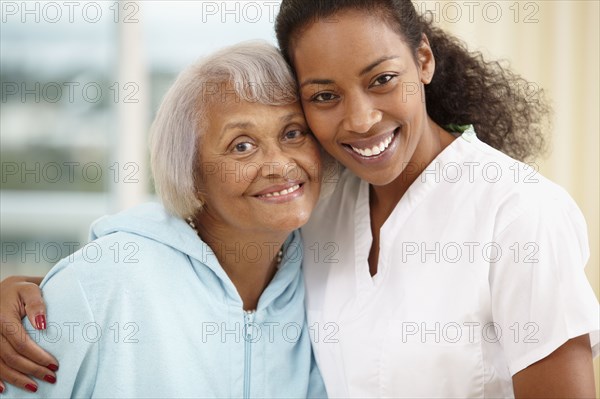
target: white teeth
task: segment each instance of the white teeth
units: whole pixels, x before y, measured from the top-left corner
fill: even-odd
[[[268,193],[264,195],[259,196],[262,197],[277,197],[279,196],[288,194],[293,192],[299,189],[300,187],[300,185],[298,184],[278,192]]]
[[[393,132],[384,140],[377,145],[375,145],[371,148],[361,149],[351,146],[352,150],[357,153],[363,156],[369,157],[378,155],[387,149],[389,145],[393,139]]]

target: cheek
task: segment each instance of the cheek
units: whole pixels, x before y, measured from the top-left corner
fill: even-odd
[[[245,192],[249,181],[252,181],[253,177],[256,173],[257,167],[236,162],[214,162],[204,171],[203,180],[203,185],[208,195],[212,198],[221,200],[224,198],[228,199],[238,197]]]
[[[381,107],[389,113],[398,115],[404,118],[410,119],[420,112],[420,110],[425,110],[424,94],[422,91],[423,86],[420,83],[416,84],[410,83],[409,85],[393,92],[390,96],[386,96]]]
[[[306,145],[302,146],[295,155],[296,160],[301,169],[303,169],[310,179],[315,181],[319,179],[318,178],[322,162],[321,159],[320,149],[318,144],[315,139],[310,139],[310,141],[306,143]]]
[[[315,137],[315,141],[318,143],[316,144],[321,146],[327,150],[335,146],[335,130],[331,126],[326,123],[321,124],[315,124],[315,126],[310,126],[311,130]]]
[[[314,135],[322,144],[334,135],[336,123],[336,117],[332,109],[325,111],[316,109],[310,105],[305,105],[304,110],[306,119],[309,126]]]
[[[207,203],[214,205],[223,201],[221,200],[228,195],[227,190],[227,186],[220,181],[219,174],[215,174],[210,176],[206,178],[203,184],[206,195]]]
[[[242,163],[238,164],[238,168],[240,171],[240,180],[241,180],[240,184],[245,184],[243,185],[248,186],[251,182],[255,181],[259,173],[261,167],[258,163],[254,162],[248,162],[246,163]]]

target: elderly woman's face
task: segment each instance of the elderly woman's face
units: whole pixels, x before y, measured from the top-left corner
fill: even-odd
[[[319,173],[320,165],[320,151],[316,141],[310,134],[299,103],[282,106],[273,106],[247,102],[231,96],[226,102],[218,102],[210,107],[206,124],[200,146],[202,188],[205,204],[204,216],[221,225],[246,231],[269,232],[276,230],[289,232],[306,223],[318,199],[320,187]]]

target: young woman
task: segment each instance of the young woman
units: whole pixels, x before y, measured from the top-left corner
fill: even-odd
[[[485,62],[419,16],[409,0],[319,1],[283,0],[276,26],[280,47],[296,72],[303,107],[309,126],[324,148],[345,167],[333,194],[321,201],[303,232],[309,328],[320,333],[313,338],[315,353],[330,397],[593,397],[592,349],[598,350],[598,303],[582,271],[588,256],[585,222],[571,198],[564,191],[512,157],[523,160],[543,149],[541,120],[547,110],[542,102],[531,104],[519,90],[523,81],[497,64]],[[450,126],[474,125],[459,135],[449,133]]]
[[[28,396],[38,390],[42,397],[99,397],[103,398],[196,397],[288,397],[325,396],[322,381],[313,360],[308,330],[305,325],[304,286],[300,270],[302,243],[297,229],[307,221],[320,193],[320,149],[309,131],[297,100],[293,77],[276,48],[267,44],[244,44],[226,48],[183,71],[167,94],[154,122],[151,154],[153,174],[163,204],[146,204],[96,221],[91,228],[92,241],[81,250],[60,262],[49,272],[41,286],[52,319],[44,334],[36,336],[40,345],[57,357],[36,370],[33,375],[54,385],[40,383],[3,372],[2,378],[21,387],[4,392],[12,397]],[[1,361],[11,363],[12,352],[4,353]],[[15,360],[16,369],[28,365]],[[60,361],[61,373],[57,379],[55,372]]]
[[[543,145],[540,117],[546,112],[542,103],[530,104],[518,90],[519,79],[495,63],[486,63],[419,16],[410,0],[344,0],[312,2],[284,0],[275,25],[280,48],[296,72],[303,109],[310,127],[325,150],[345,167],[333,196],[320,203],[302,232],[305,239],[304,273],[307,286],[307,312],[310,326],[336,322],[336,340],[314,341],[315,354],[330,397],[591,397],[595,395],[589,332],[596,354],[598,349],[598,302],[582,271],[589,255],[585,221],[571,197],[562,189],[508,155],[521,159],[536,153]],[[448,125],[474,125],[457,137],[449,132]],[[330,242],[336,256],[324,258],[322,244]]]

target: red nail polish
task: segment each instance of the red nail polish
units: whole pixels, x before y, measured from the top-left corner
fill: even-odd
[[[0,385],[0,393],[3,393],[4,389],[4,387]]]
[[[45,375],[43,379],[48,382],[53,384],[54,383],[56,382],[56,378],[54,376],[50,375]]]
[[[26,386],[25,384],[25,388],[30,391],[32,392],[36,392],[38,388],[36,388],[38,387],[31,384],[27,384]]]
[[[54,364],[50,364],[46,367],[50,370],[54,372],[56,372],[58,370],[58,366]]]
[[[38,330],[45,330],[46,328],[46,322],[45,315],[42,314],[35,317],[35,321],[36,327]]]

